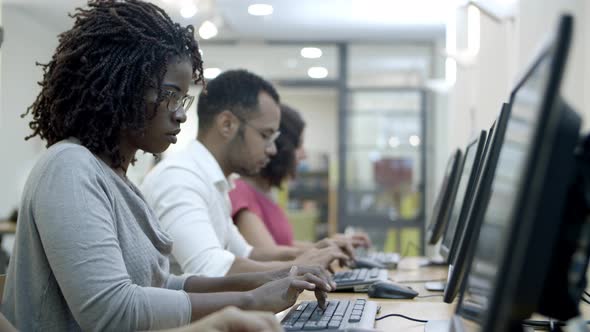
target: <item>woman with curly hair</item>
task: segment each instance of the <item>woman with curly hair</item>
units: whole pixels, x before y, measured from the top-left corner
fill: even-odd
[[[74,27],[59,36],[59,44],[51,60],[43,66],[44,74],[39,95],[29,110],[33,118],[30,124],[33,134],[45,140],[48,147],[29,175],[21,201],[13,256],[10,260],[1,311],[16,328],[28,331],[68,331],[91,330],[128,331],[171,328],[181,326],[227,306],[277,312],[292,305],[302,289],[314,289],[321,304],[325,299],[328,279],[324,270],[297,268],[266,273],[252,273],[223,278],[206,278],[190,275],[176,276],[169,274],[170,237],[164,232],[139,191],[125,176],[137,150],[160,154],[174,142],[194,97],[187,95],[190,84],[202,82],[203,65],[192,26],[183,27],[173,22],[163,10],[152,4],[137,0],[103,0],[88,2],[88,9],[76,9]],[[242,315],[231,310],[229,316]]]
[[[281,117],[279,129],[281,134],[275,141],[277,152],[257,176],[245,176],[235,181],[235,189],[229,194],[232,205],[232,216],[237,227],[248,243],[255,247],[267,247],[281,246],[283,251],[291,255],[287,259],[292,259],[300,255],[306,250],[313,247],[322,248],[335,242],[338,247],[348,246],[348,252],[352,252],[352,247],[369,246],[371,242],[365,234],[356,234],[350,237],[338,234],[314,243],[294,240],[292,227],[289,222],[285,213],[277,203],[272,200],[271,193],[272,188],[280,188],[287,180],[295,177],[298,163],[307,157],[303,145],[303,135],[305,127],[305,123],[299,112],[286,105],[281,105]]]

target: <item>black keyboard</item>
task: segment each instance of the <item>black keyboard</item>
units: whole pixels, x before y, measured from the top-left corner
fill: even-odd
[[[359,258],[370,260],[372,260],[378,263],[383,265],[386,269],[396,269],[398,264],[400,260],[400,255],[397,253],[375,252],[368,252],[364,250],[357,250],[356,255]]]
[[[363,268],[358,268],[345,271],[336,272],[334,275],[334,280],[337,286],[336,290],[348,290],[353,289],[360,292],[365,291],[373,282],[387,280],[388,276],[388,273],[386,269],[381,269],[375,268],[371,269]]]
[[[385,265],[386,268],[391,269],[396,269],[400,259],[400,255],[397,253],[375,252],[371,252],[364,256],[368,259],[374,260],[384,265]]]
[[[375,302],[364,300],[366,299],[358,299],[356,300],[331,300],[327,302],[327,306],[325,310],[321,310],[318,306],[317,301],[304,301],[297,305],[282,319],[281,324],[286,331],[302,331],[315,330],[340,329],[353,327],[362,328],[373,328],[375,319],[377,312],[377,306]]]

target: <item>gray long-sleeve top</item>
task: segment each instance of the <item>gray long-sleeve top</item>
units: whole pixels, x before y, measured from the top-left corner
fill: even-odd
[[[24,189],[20,207],[14,251],[9,265],[1,310],[18,329],[24,331],[128,331],[169,328],[189,324],[191,315],[191,305],[187,294],[182,289],[186,278],[170,275],[168,255],[171,251],[172,241],[160,228],[155,216],[135,186],[119,177],[112,169],[74,139],[62,141],[50,147],[33,168]]]

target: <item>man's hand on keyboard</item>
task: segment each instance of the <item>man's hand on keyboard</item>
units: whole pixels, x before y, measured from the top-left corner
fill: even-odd
[[[320,249],[312,248],[307,250],[293,261],[294,265],[318,265],[323,267],[333,272],[330,267],[330,265],[334,260],[338,260],[344,262],[348,261],[349,257],[342,250],[336,246],[328,246]]]
[[[333,275],[324,268],[320,266],[296,265],[297,269],[293,272],[292,267],[287,268],[270,272],[270,276],[271,281],[277,280],[289,277],[293,273],[297,274],[294,276],[304,276],[308,273],[316,276],[320,278],[331,287],[333,291],[337,286],[333,279]]]
[[[319,305],[323,308],[325,305],[327,297],[327,292],[333,289],[322,277],[309,272],[302,275],[298,275],[298,267],[294,265],[291,269],[288,277],[267,283],[262,286],[250,291],[254,302],[252,307],[257,309],[266,311],[279,312],[293,305],[296,301],[300,293],[304,290],[314,291]]]
[[[372,245],[371,241],[369,237],[366,233],[362,232],[354,232],[356,233],[350,235],[340,234],[342,233],[335,234],[330,238],[334,240],[347,239],[351,243],[354,248],[362,247],[366,248],[370,248]]]
[[[315,243],[315,247],[320,249],[330,247],[335,247],[339,249],[347,256],[347,260],[339,260],[340,265],[341,267],[345,266],[349,266],[351,262],[355,260],[355,255],[353,246],[351,241],[345,237],[335,239],[329,238],[325,238]]]

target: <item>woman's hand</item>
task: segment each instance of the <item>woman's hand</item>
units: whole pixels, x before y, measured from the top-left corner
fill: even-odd
[[[332,287],[322,278],[312,273],[308,272],[303,275],[298,275],[298,266],[293,266],[290,270],[288,277],[267,283],[260,287],[251,291],[252,303],[250,307],[256,310],[270,311],[276,313],[291,307],[296,301],[300,293],[304,290],[314,291],[320,307],[325,308],[327,296],[327,292],[332,290]]]

